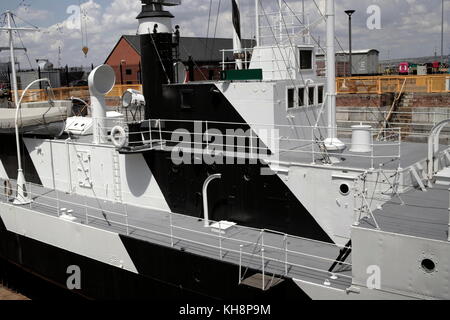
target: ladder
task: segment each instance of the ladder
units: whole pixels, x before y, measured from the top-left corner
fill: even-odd
[[[114,200],[119,203],[122,202],[121,178],[120,167],[119,154],[117,151],[113,151],[112,160],[113,158],[113,176],[114,196]]]
[[[323,157],[323,160],[322,160],[324,164],[332,164],[332,162],[327,150],[324,142],[318,139],[316,139],[316,143],[318,146],[321,153]]]

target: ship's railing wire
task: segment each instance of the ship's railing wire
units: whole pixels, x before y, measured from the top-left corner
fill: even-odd
[[[177,220],[181,222],[195,221],[202,226],[204,220],[170,212],[160,212],[170,219],[159,219],[158,224],[145,221],[145,227],[130,223],[130,206],[126,203],[108,203],[102,199],[76,194],[71,194],[28,182],[26,186],[26,193],[33,200],[30,204],[19,207],[45,213],[61,218],[73,217],[77,219],[71,222],[97,227],[111,229],[132,236],[142,231],[148,239],[150,234],[170,241],[170,247],[176,247],[187,248],[182,242],[192,244],[191,251],[196,252],[195,246],[199,246],[198,253],[202,253],[207,248],[217,251],[221,260],[233,254],[236,256],[234,263],[239,264],[239,283],[242,283],[242,267],[261,269],[263,277],[262,286],[263,291],[267,288],[265,277],[269,274],[281,276],[297,276],[304,272],[309,273],[316,272],[323,276],[325,280],[332,279],[337,284],[349,285],[352,276],[342,273],[351,269],[351,262],[341,262],[341,271],[329,272],[326,268],[335,262],[334,256],[325,257],[305,252],[301,252],[289,247],[292,242],[307,242],[313,245],[338,251],[347,247],[311,239],[304,238],[283,233],[268,229],[261,229],[239,226],[245,235],[252,231],[257,236],[254,242],[238,238],[239,233],[232,235],[212,232],[212,227],[208,228],[209,232],[197,230],[176,224]],[[15,180],[1,180],[4,184],[4,193],[0,197],[0,201],[12,205],[17,185]],[[121,211],[113,210],[108,207],[121,207]],[[311,265],[296,263],[299,259]],[[177,235],[176,231],[183,232],[185,236]],[[252,252],[248,252],[243,248],[252,248]],[[282,242],[282,246],[277,246],[275,242]],[[251,262],[260,259],[261,264]],[[221,222],[217,222],[221,230]],[[206,241],[197,240],[202,238]],[[217,241],[218,245],[213,243]]]

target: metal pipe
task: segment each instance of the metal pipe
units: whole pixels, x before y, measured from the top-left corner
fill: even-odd
[[[449,203],[448,212],[449,216],[448,229],[448,239],[446,240],[450,241],[450,188],[448,189],[449,193]]]
[[[328,99],[328,138],[332,139],[336,137],[337,134],[335,129],[336,125],[335,117],[336,107],[336,85],[335,80],[336,76],[335,63],[335,46],[334,39],[335,29],[334,0],[327,0],[326,6],[327,28],[327,77]]]
[[[351,78],[352,74],[352,16],[355,11],[356,10],[347,10],[344,12],[348,15],[349,19],[349,69],[348,74]]]
[[[105,95],[111,91],[115,84],[115,72],[109,65],[101,65],[94,69],[90,74],[88,79],[91,102],[91,108],[93,124],[93,144],[99,144],[105,142],[107,133],[105,129],[106,108]]]
[[[256,12],[255,27],[256,47],[259,47],[260,45],[260,21],[259,12],[260,10],[259,5],[259,1],[261,0],[255,0],[255,14]]]
[[[442,12],[441,29],[441,63],[444,63],[444,0],[442,0]]]
[[[26,182],[22,167],[22,161],[20,144],[19,125],[19,113],[21,104],[24,97],[28,90],[36,83],[46,81],[50,85],[50,79],[39,79],[30,83],[25,89],[22,93],[21,98],[15,101],[16,105],[15,122],[15,133],[17,153],[18,163],[17,191],[17,195],[15,201],[14,199],[14,204],[25,205],[31,202],[29,195],[25,192],[26,188]],[[15,96],[17,95],[17,87],[16,85]]]
[[[204,221],[204,227],[209,227],[209,220],[208,201],[207,190],[210,183],[211,182],[216,179],[219,179],[223,176],[220,174],[213,174],[208,177],[205,181],[203,185],[202,191],[203,197],[203,201]]]

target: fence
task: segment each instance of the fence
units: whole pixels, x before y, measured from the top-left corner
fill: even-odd
[[[336,82],[338,94],[353,93],[374,94],[378,94],[400,92],[405,81],[404,92],[425,93],[450,93],[449,87],[447,86],[446,81],[450,81],[450,75],[442,74],[444,75],[414,76],[386,76],[364,77],[337,78]]]
[[[89,98],[89,87],[64,87],[62,88],[53,88],[50,92],[45,89],[41,89],[29,90],[24,97],[23,102],[31,102],[46,101],[50,98],[56,100],[69,100],[73,97],[84,99]],[[125,85],[116,85],[106,97],[121,97],[127,89],[133,89],[141,91],[142,89],[142,85],[134,84],[129,84]],[[19,90],[18,92],[19,98],[22,94],[23,90]],[[11,95],[14,97],[14,94]]]

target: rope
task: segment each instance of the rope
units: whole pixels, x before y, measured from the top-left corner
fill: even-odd
[[[214,0],[210,0],[209,12],[208,17],[207,31],[206,36],[205,52],[205,56],[207,55],[208,49],[208,41],[209,35],[210,23],[212,7],[212,1]]]
[[[28,51],[25,51],[25,55],[27,59],[30,66],[30,69],[33,69],[31,61],[29,56],[27,52]],[[22,47],[23,48],[25,49],[24,43],[23,42],[19,31],[16,31],[16,33],[18,36],[20,40]],[[12,16],[12,20],[15,27],[17,28],[17,25],[14,18],[14,15],[10,15]]]
[[[211,61],[214,53],[215,44],[216,40],[217,29],[219,17],[221,5],[221,0],[219,0],[218,8],[216,18],[215,27],[214,32],[213,43],[212,47],[210,51],[211,51],[211,56],[210,54],[211,59],[210,59]]]

